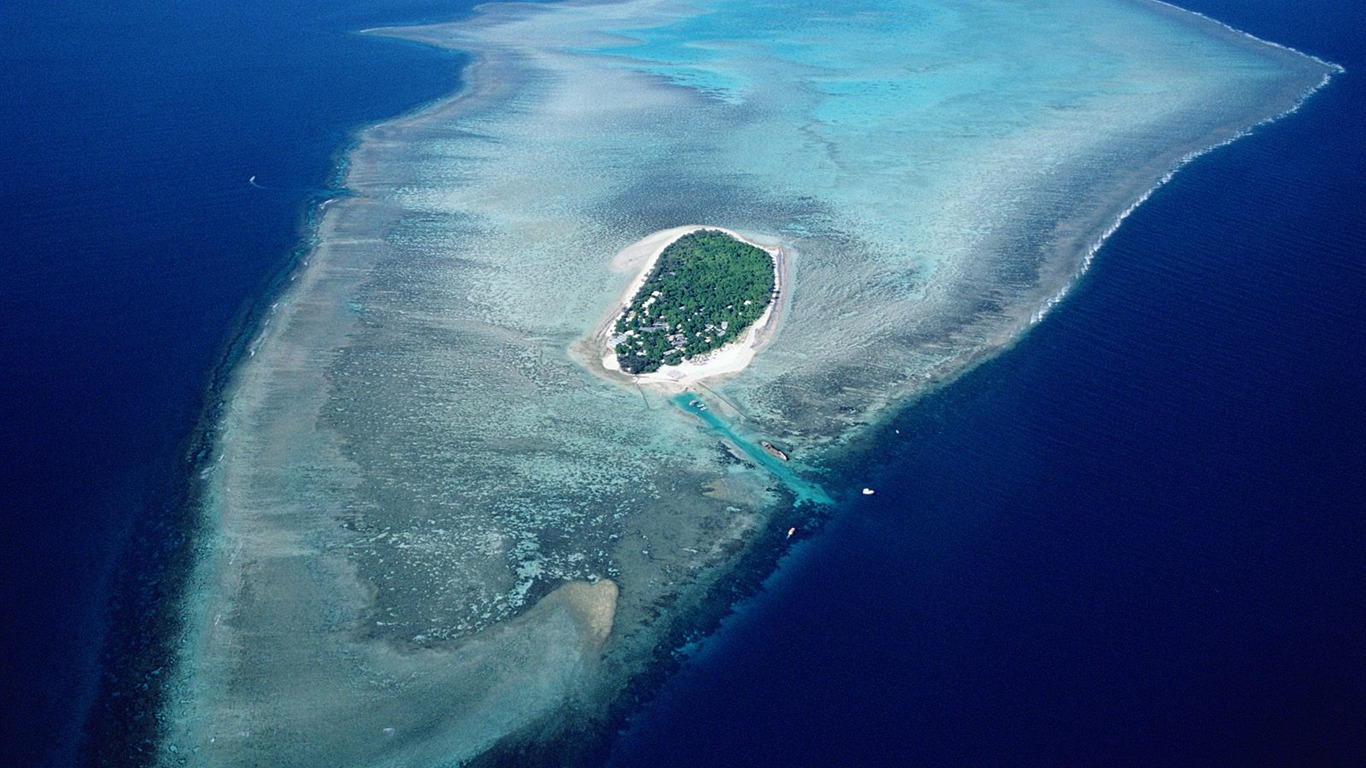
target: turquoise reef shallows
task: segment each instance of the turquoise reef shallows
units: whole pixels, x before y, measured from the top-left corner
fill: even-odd
[[[382,32],[475,53],[465,91],[420,113],[365,130],[348,159],[347,190],[318,221],[315,250],[234,378],[204,502],[200,565],[185,602],[185,633],[164,713],[164,758],[193,765],[450,765],[515,749],[524,761],[571,765],[609,731],[628,686],[656,670],[679,640],[714,618],[736,564],[770,556],[822,498],[820,460],[885,410],[1010,343],[1057,298],[1123,214],[1186,159],[1291,109],[1329,76],[1333,67],[1161,4],[1126,0],[807,2],[628,0],[618,3],[494,4],[464,23]],[[611,267],[611,255],[650,233],[699,221],[774,238],[797,255],[782,331],[747,370],[696,394],[706,412],[593,373],[582,342],[632,277]],[[794,459],[780,467],[752,449],[760,435],[784,446]]]

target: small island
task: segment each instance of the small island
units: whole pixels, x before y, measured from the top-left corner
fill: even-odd
[[[615,320],[609,340],[621,371],[636,376],[696,359],[744,338],[746,331],[766,314],[776,297],[776,262],[774,254],[721,230],[702,228],[680,236],[662,250],[638,290]]]

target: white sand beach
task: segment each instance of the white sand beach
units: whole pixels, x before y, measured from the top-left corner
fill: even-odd
[[[768,252],[775,261],[775,297],[761,317],[737,340],[698,358],[641,375],[629,375],[621,371],[611,340],[613,326],[621,311],[617,311],[594,330],[593,343],[600,348],[600,363],[603,369],[641,384],[660,385],[670,390],[686,389],[706,380],[739,373],[751,363],[758,351],[773,340],[781,323],[790,281],[792,250],[776,242],[760,242],[727,228],[703,225],[688,225],[658,231],[624,248],[613,257],[611,267],[617,271],[637,270],[637,276],[619,298],[618,305],[624,308],[641,288],[659,257],[670,244],[687,234],[706,229],[721,231],[739,240]]]

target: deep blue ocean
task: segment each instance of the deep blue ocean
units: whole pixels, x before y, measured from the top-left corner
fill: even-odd
[[[616,766],[849,765],[1366,765],[1366,362],[1366,84],[1366,9],[1347,0],[1190,0],[1184,5],[1349,68],[1299,113],[1194,163],[1125,223],[1075,292],[1015,348],[905,412],[847,472],[878,494],[852,497],[817,536],[806,540],[635,718],[613,754]],[[69,765],[92,757],[81,735],[134,732],[147,716],[135,703],[156,629],[152,607],[170,586],[200,441],[234,344],[291,266],[310,206],[329,194],[338,158],[355,127],[411,109],[457,86],[460,57],[347,32],[379,24],[453,17],[469,3],[428,0],[252,0],[247,3],[11,0],[0,15],[0,211],[0,593],[5,614],[0,677],[9,711],[0,734],[0,765]]]
[[[902,414],[858,465],[835,469],[877,490],[849,501],[820,535],[798,546],[771,579],[685,665],[617,743],[613,766],[1366,766],[1366,337],[1366,7],[1338,0],[1192,0],[1180,3],[1253,33],[1335,61],[1349,70],[1297,114],[1194,162],[1131,217],[1104,248],[1079,288],[1016,347]]]
[[[471,3],[424,0],[280,0],[88,3],[74,0],[8,0],[0,14],[0,155],[0,357],[0,585],[4,613],[0,679],[8,712],[0,729],[0,764],[12,766],[74,763],[81,726],[102,677],[125,696],[149,670],[125,664],[152,640],[150,605],[164,594],[166,561],[176,557],[196,434],[234,340],[292,262],[309,206],[324,194],[354,127],[408,110],[456,88],[461,60],[427,48],[348,33],[379,24],[452,16]],[[129,712],[106,699],[104,734]],[[112,614],[119,633],[107,633]]]

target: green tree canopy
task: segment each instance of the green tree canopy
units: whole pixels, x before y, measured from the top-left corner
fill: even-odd
[[[636,375],[698,357],[738,339],[765,311],[774,297],[775,269],[770,253],[717,230],[700,230],[677,239],[663,251],[645,281],[615,323],[616,353],[622,370]]]

